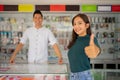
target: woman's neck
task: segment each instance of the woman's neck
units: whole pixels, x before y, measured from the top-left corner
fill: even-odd
[[[81,36],[86,36],[88,34],[86,33],[78,35],[80,36],[83,37]]]

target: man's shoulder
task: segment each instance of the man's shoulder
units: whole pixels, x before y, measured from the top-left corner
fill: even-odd
[[[28,28],[23,32],[27,33],[32,31],[33,29],[33,27],[30,27]]]
[[[32,27],[30,27],[25,30],[27,31],[35,29]]]
[[[52,31],[48,28],[44,27],[41,29],[48,31]]]

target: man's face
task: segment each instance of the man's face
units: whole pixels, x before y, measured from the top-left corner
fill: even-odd
[[[42,25],[43,17],[39,14],[35,14],[33,18],[33,23],[34,21],[35,26],[41,26]]]

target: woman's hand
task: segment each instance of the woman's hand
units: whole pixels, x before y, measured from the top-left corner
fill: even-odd
[[[90,58],[96,58],[100,51],[100,49],[95,45],[94,40],[94,34],[91,34],[90,39],[90,41],[89,46],[85,47],[85,51],[86,55]]]

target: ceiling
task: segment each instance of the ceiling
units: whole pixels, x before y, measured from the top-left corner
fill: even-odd
[[[30,4],[39,5],[43,5],[56,4],[62,4],[71,5],[75,5],[88,4],[99,4],[99,5],[103,4],[107,5],[112,4],[120,4],[120,0],[0,0],[0,4],[12,4],[10,5],[15,4]]]

